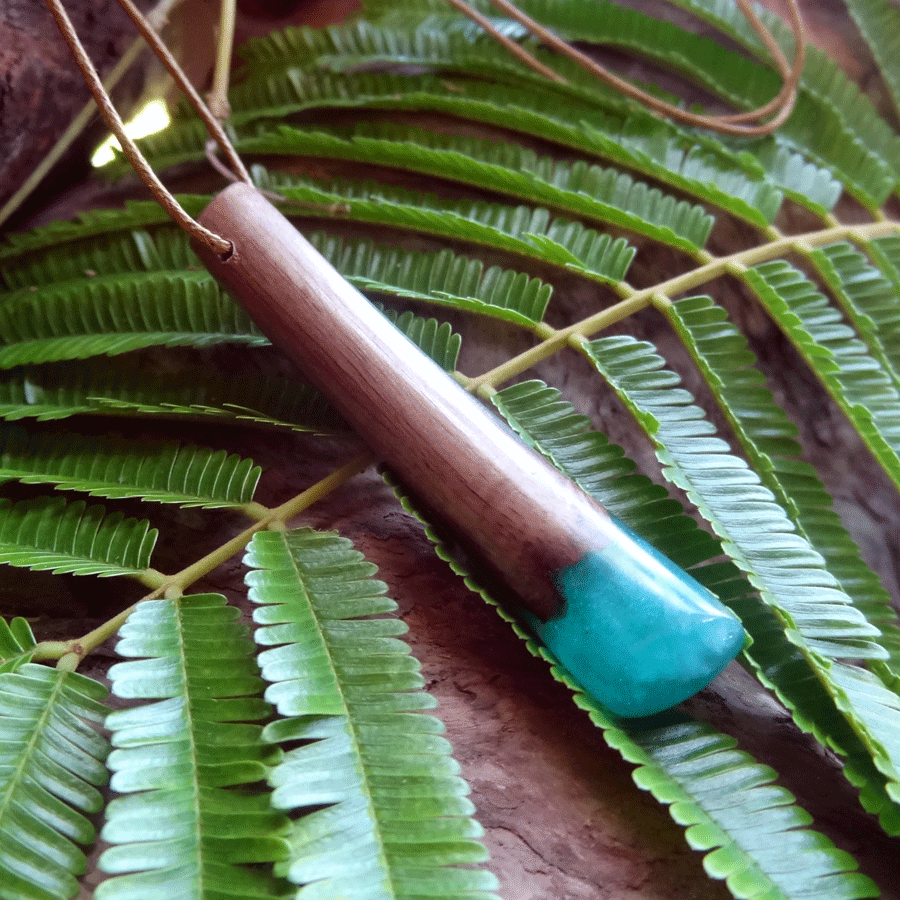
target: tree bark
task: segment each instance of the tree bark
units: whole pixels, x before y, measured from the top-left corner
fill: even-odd
[[[90,97],[89,93],[53,18],[41,0],[5,0],[0,5],[0,203],[8,199],[52,147]],[[137,34],[115,0],[71,0],[65,5],[81,40],[102,76],[110,70]],[[88,150],[101,128],[98,119],[64,158],[45,182],[42,196],[51,196],[86,173],[89,167]],[[141,81],[140,77],[131,79],[127,93],[133,100]],[[145,0],[138,4],[145,9],[149,4]]]

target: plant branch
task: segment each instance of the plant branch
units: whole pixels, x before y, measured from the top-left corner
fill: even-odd
[[[654,302],[656,298],[667,298],[691,291],[723,275],[730,274],[739,276],[746,269],[758,264],[810,246],[820,246],[846,239],[864,240],[892,234],[900,234],[900,221],[885,219],[876,222],[852,225],[840,225],[800,235],[782,236],[763,245],[751,248],[723,257],[714,258],[692,270],[652,286],[637,290],[622,282],[615,287],[624,299],[618,303],[562,329],[551,330],[540,343],[477,377],[463,379],[467,389],[480,393],[481,385],[495,386],[522,373],[555,353],[578,336],[588,337]]]
[[[140,581],[154,587],[153,591],[90,632],[78,638],[63,642],[40,642],[34,652],[34,658],[44,660],[58,659],[57,668],[74,671],[82,659],[98,647],[119,629],[139,603],[162,596],[179,596],[191,585],[244,549],[256,533],[265,529],[275,530],[366,468],[374,461],[368,450],[355,455],[350,461],[306,490],[280,505],[266,511],[257,521],[230,540],[174,575],[166,576],[151,569],[141,573]],[[254,505],[266,509],[259,504]]]
[[[221,122],[230,117],[230,105],[228,99],[228,88],[235,29],[236,11],[236,0],[221,0],[221,5],[216,57],[211,90],[207,95],[207,103],[212,114]]]
[[[806,234],[778,237],[764,245],[743,250],[724,257],[713,258],[694,269],[647,288],[635,289],[623,281],[613,286],[622,300],[565,328],[554,329],[544,324],[535,330],[543,338],[540,343],[479,376],[470,378],[461,373],[454,373],[466,390],[488,399],[498,385],[520,374],[568,345],[583,353],[588,337],[650,305],[663,306],[671,303],[671,297],[693,290],[723,275],[739,276],[749,267],[791,252],[806,252],[809,248],[847,239],[865,240],[900,232],[900,222],[886,219],[859,225],[839,224]],[[284,528],[287,521],[330,493],[374,462],[371,452],[362,451],[345,464],[309,488],[277,507],[268,508],[254,501],[239,508],[256,521],[233,538],[176,574],[168,576],[151,569],[143,571],[138,579],[154,590],[142,600],[165,595],[179,595],[197,581],[244,549],[258,531]],[[37,659],[59,659],[58,667],[73,671],[82,659],[117,631],[135,608],[135,604],[79,639],[65,642],[42,642],[34,652]]]

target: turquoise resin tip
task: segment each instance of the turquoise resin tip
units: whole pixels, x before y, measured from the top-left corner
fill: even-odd
[[[611,712],[623,717],[647,716],[673,706],[703,688],[732,661],[745,643],[745,632],[740,622],[714,595],[620,523],[615,523],[621,537],[601,551],[589,551],[577,563],[555,573],[555,581],[564,601],[560,614],[546,621],[532,620],[532,626],[540,638],[583,688]]]

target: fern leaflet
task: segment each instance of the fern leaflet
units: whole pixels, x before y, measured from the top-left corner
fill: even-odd
[[[394,610],[382,583],[372,579],[374,570],[346,539],[302,529],[257,534],[248,551],[250,596],[256,602],[257,640],[264,648],[259,657],[263,675],[270,683],[266,696],[285,718],[266,727],[270,740],[307,742],[287,752],[272,774],[273,802],[280,810],[322,806],[297,821],[291,834],[291,856],[282,866],[289,880],[301,886],[297,897],[335,898],[352,896],[356,900],[397,900],[427,896],[491,900],[495,880],[485,872],[455,867],[485,860],[479,826],[469,818],[471,806],[437,719],[415,714],[434,705],[433,697],[422,692],[418,666],[397,636],[406,628],[394,619],[358,618]]]
[[[270,808],[267,798],[245,787],[264,778],[274,753],[262,740],[259,720],[268,716],[269,707],[257,696],[260,680],[252,656],[253,646],[245,627],[235,622],[240,613],[217,594],[140,603],[120,631],[119,655],[137,658],[114,665],[109,672],[114,695],[144,703],[111,713],[107,720],[114,749],[109,758],[113,789],[122,795],[110,802],[102,836],[114,846],[104,852],[99,866],[112,876],[97,887],[96,900],[145,900],[149,895],[195,900],[208,897],[289,897],[289,885],[249,864],[271,863],[284,856],[287,822]]]
[[[4,896],[25,900],[58,900],[75,896],[79,889],[76,878],[86,870],[86,857],[78,845],[91,845],[96,833],[87,816],[100,811],[104,801],[98,788],[106,784],[107,772],[104,762],[109,746],[92,725],[101,724],[107,711],[101,702],[106,696],[105,687],[83,676],[28,663],[14,672],[0,672],[0,828],[3,835],[3,849],[0,855],[0,875]]]

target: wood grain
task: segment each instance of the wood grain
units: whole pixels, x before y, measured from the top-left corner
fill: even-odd
[[[440,519],[462,534],[484,563],[534,612],[545,619],[561,604],[551,574],[576,562],[587,550],[605,548],[616,534],[606,512],[590,497],[515,436],[513,432],[418,349],[336,271],[261,194],[240,183],[223,191],[205,210],[199,221],[234,244],[234,251],[224,260],[206,248],[195,248],[216,279],[239,300],[265,334],[284,351],[310,381],[320,389],[378,456]]]

